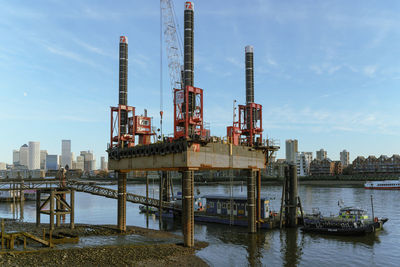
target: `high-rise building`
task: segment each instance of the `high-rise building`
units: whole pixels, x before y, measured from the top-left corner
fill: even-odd
[[[76,164],[75,168],[83,171],[84,169],[84,156],[77,156],[76,159]]]
[[[7,166],[7,164],[3,162],[0,162],[0,170],[6,170]]]
[[[96,170],[97,169],[96,164],[96,159],[94,158],[91,162],[91,170]]]
[[[104,171],[107,170],[107,161],[106,163],[105,158],[103,155],[101,158],[101,164],[100,169]]]
[[[19,164],[24,166],[28,167],[29,161],[29,149],[28,145],[25,144],[21,146],[20,149],[19,158],[20,156]]]
[[[48,154],[47,150],[40,150],[40,169],[42,170],[46,170],[46,157]]]
[[[90,172],[91,171],[95,169],[95,161],[94,156],[92,151],[82,151],[81,150],[80,155],[84,157],[84,171]]]
[[[350,162],[349,153],[348,151],[344,150],[341,152],[340,153],[340,160],[343,168],[348,166]]]
[[[59,166],[58,157],[59,159],[58,155],[46,155],[46,170],[58,170],[58,164]]]
[[[325,150],[321,148],[319,151],[316,151],[316,159],[321,161],[325,159],[327,159],[327,151],[325,151]]]
[[[33,170],[40,169],[40,142],[36,142],[30,141],[29,144],[29,156],[28,165],[28,169]]]
[[[298,151],[298,140],[294,139],[288,139],[290,140],[286,140],[286,161],[289,163],[296,163],[296,154]]]
[[[313,158],[313,153],[311,152],[297,152],[296,154],[297,172],[298,176],[306,176],[310,175],[310,163],[312,162]]]
[[[13,153],[13,164],[15,165],[20,163],[20,154],[19,150],[15,150],[14,148]]]
[[[62,150],[61,157],[61,163],[60,163],[63,168],[67,165],[70,167],[72,167],[71,149],[71,140],[62,140],[62,145],[61,152]]]
[[[71,152],[71,165],[69,166],[71,170],[72,169],[76,169],[76,163],[75,156],[74,152]]]

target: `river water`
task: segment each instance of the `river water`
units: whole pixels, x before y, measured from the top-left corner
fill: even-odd
[[[309,234],[303,234],[299,229],[271,230],[263,230],[256,234],[252,235],[247,234],[247,228],[213,224],[195,224],[195,239],[208,242],[209,246],[196,254],[212,266],[400,266],[400,191],[372,190],[366,190],[361,187],[301,185],[299,191],[304,210],[310,213],[313,207],[318,207],[324,215],[337,214],[339,200],[343,201],[345,205],[366,208],[371,215],[371,208],[370,195],[374,200],[374,211],[376,217],[388,217],[389,221],[385,224],[384,229],[378,233],[360,237],[334,237]],[[91,224],[117,224],[117,201],[84,193],[77,192],[75,198],[75,222]],[[127,224],[154,229],[163,229],[174,233],[181,234],[181,225],[179,221],[165,220],[161,224],[153,214],[147,219],[145,214],[139,213],[138,205],[127,202]],[[270,199],[272,209],[279,210],[281,194],[281,186],[262,186],[262,195]],[[229,185],[203,185],[195,187],[195,191],[200,191],[200,194],[224,194],[229,195]],[[20,214],[11,203],[0,203],[0,217],[13,218],[19,218]],[[35,222],[35,203],[26,201],[24,207],[23,221]],[[140,184],[128,185],[127,191],[136,194],[145,194],[145,184]],[[246,185],[235,185],[233,189],[235,195],[246,195]],[[150,185],[149,196],[158,196],[157,186]],[[48,216],[42,215],[41,222],[48,222]],[[175,192],[180,190],[175,187]]]

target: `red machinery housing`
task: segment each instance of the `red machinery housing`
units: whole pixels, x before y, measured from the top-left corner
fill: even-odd
[[[111,133],[110,148],[117,147],[123,148],[126,147],[131,147],[135,146],[135,137],[139,135],[139,144],[144,145],[150,144],[151,142],[150,137],[155,134],[152,133],[151,118],[146,116],[135,116],[135,107],[122,105],[117,106],[119,107],[111,107]],[[127,125],[123,126],[121,123],[121,115],[125,113],[126,114],[127,120]]]
[[[152,131],[151,126],[151,118],[146,116],[135,116],[135,134],[139,136],[139,144],[146,145],[151,144],[151,140],[150,137],[155,134],[150,131]]]
[[[228,126],[227,129],[227,133],[228,143],[230,143],[234,145],[239,145],[240,143],[240,137],[242,132],[241,131],[238,125],[238,122],[235,122],[233,126]]]
[[[191,86],[186,86],[186,89],[174,89],[174,139],[179,139],[183,138],[186,139],[192,138],[196,136],[203,137],[207,135],[206,131],[203,128],[203,89],[198,88]],[[192,108],[189,108],[190,100],[192,104]],[[189,95],[191,96],[189,100]]]
[[[239,128],[242,139],[240,143],[248,146],[261,145],[262,143],[262,134],[263,130],[262,125],[262,105],[254,103],[249,103],[246,105],[239,105]]]
[[[135,125],[134,121],[135,113],[135,107],[123,105],[118,105],[118,107],[111,107],[111,133],[110,148],[117,147],[133,147],[135,144]],[[121,114],[126,114],[128,124],[124,126],[121,123]],[[126,133],[120,133],[124,131]],[[123,129],[121,132],[121,128]]]

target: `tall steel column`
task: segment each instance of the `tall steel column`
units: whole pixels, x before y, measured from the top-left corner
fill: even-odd
[[[253,59],[254,51],[253,46],[249,45],[245,47],[245,57],[246,77],[246,104],[253,103],[254,103],[254,63]]]
[[[182,202],[183,206],[182,213],[182,220],[183,230],[184,242],[184,246],[189,247],[194,247],[194,170],[187,170],[182,172],[182,197],[183,201]]]
[[[118,225],[118,229],[122,232],[126,231],[126,185],[127,173],[117,172],[118,178]]]
[[[249,45],[245,47],[245,65],[246,71],[245,69],[246,79],[246,106],[247,104],[246,111],[246,125],[247,129],[251,129],[256,126],[255,125],[256,117],[255,110],[249,106],[250,103],[254,103],[254,61],[253,59],[254,55],[254,51],[253,46]],[[251,143],[255,144],[254,143],[254,137],[252,137]]]
[[[122,105],[127,105],[127,95],[128,89],[127,85],[128,75],[128,40],[126,36],[121,36],[120,38],[119,51],[119,104]],[[120,133],[122,134],[126,134],[127,116],[126,112],[125,110],[121,110],[121,124]]]
[[[119,53],[119,105],[127,105],[127,95],[128,89],[127,85],[128,79],[128,40],[126,36],[120,36]],[[121,231],[126,231],[126,183],[127,173],[117,172],[118,178],[118,229]],[[125,110],[121,110],[120,125],[120,135],[126,134],[127,118],[127,114]],[[124,143],[118,144],[123,147]]]
[[[260,221],[261,223],[261,170],[258,170],[257,173],[256,191],[256,215],[257,225],[259,229],[261,226]]]
[[[194,86],[194,3],[190,1],[186,1],[185,5],[184,18],[184,89],[187,86]],[[188,112],[191,116],[195,108],[195,100],[196,102],[195,95],[191,92],[189,92],[188,99]],[[194,133],[194,126],[189,125],[188,134],[191,137]]]
[[[256,204],[255,197],[256,199],[255,184],[257,172],[256,170],[250,170],[248,171],[247,184],[247,207],[248,225],[248,229],[249,233],[256,233]]]
[[[290,185],[289,186],[289,216],[288,220],[289,224],[288,226],[291,227],[295,227],[297,224],[297,198],[298,194],[297,179],[297,166],[295,165],[290,165],[289,170],[289,181]]]
[[[190,1],[185,2],[184,21],[184,86],[193,86],[194,82],[194,4]]]

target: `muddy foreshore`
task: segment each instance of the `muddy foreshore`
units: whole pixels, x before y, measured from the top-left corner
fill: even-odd
[[[0,266],[110,266],[209,266],[202,260],[195,255],[196,251],[206,247],[208,244],[204,242],[196,242],[194,248],[189,248],[183,247],[182,243],[175,243],[144,245],[115,245],[95,246],[80,248],[66,248],[62,249],[57,247],[51,248],[38,248],[32,249],[27,241],[27,250],[5,250],[0,252]],[[132,226],[128,226],[126,232],[122,234],[113,226],[109,225],[93,225],[77,224],[73,230],[63,226],[54,230],[54,234],[61,232],[76,235],[80,237],[93,236],[132,235],[140,235],[149,239],[168,239],[168,238],[181,240],[182,237],[171,233],[155,230]],[[33,223],[29,223],[14,221],[5,221],[5,232],[19,232],[24,231],[42,237],[44,228],[48,233],[48,225],[44,224],[38,227]]]

